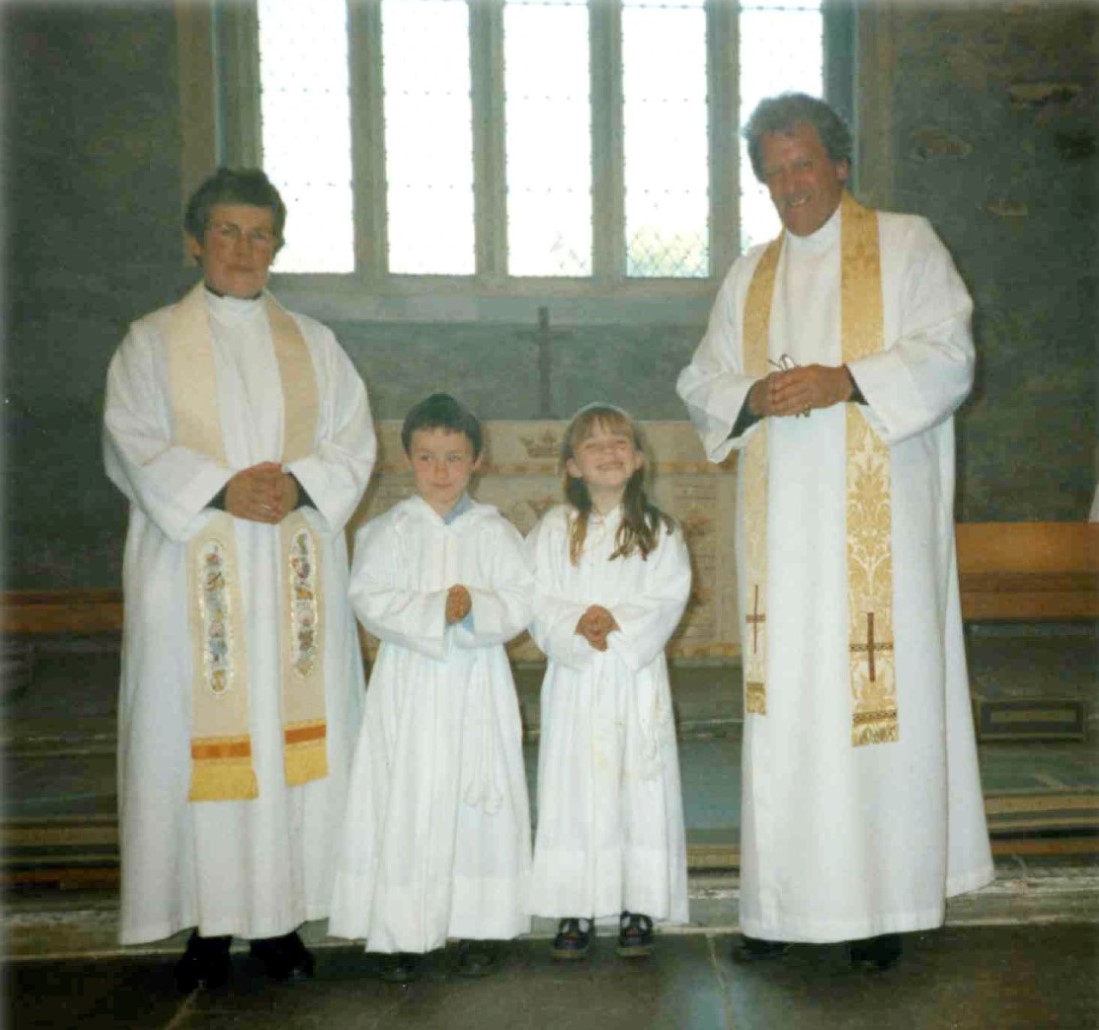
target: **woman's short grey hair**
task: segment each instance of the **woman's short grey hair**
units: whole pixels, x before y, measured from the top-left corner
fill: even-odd
[[[209,222],[211,209],[218,204],[242,204],[271,209],[273,219],[273,228],[276,241],[276,250],[282,246],[286,215],[286,207],[277,189],[260,169],[232,169],[221,167],[198,187],[189,200],[184,215],[184,230],[198,241],[202,241]]]
[[[851,162],[852,140],[850,131],[843,119],[823,100],[801,93],[785,93],[761,101],[744,127],[742,133],[747,142],[750,159],[756,178],[761,182],[765,181],[762,163],[762,138],[767,133],[792,135],[797,125],[804,123],[816,129],[821,142],[833,163]]]

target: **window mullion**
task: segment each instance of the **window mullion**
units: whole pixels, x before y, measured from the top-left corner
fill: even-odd
[[[477,276],[484,281],[495,284],[502,282],[507,273],[507,220],[504,82],[503,0],[470,0],[470,57],[473,133],[475,236]]]
[[[858,11],[854,0],[824,0],[821,7],[822,27],[822,53],[824,97],[845,120],[857,139],[858,133],[857,114],[854,95],[857,54],[856,36]],[[858,162],[851,168],[850,187],[857,190]]]
[[[381,0],[348,0],[347,9],[354,212],[355,226],[355,260],[357,274],[371,284],[383,281],[387,274],[387,208],[384,115],[384,86],[382,70],[382,33]]]
[[[739,150],[739,56],[738,5],[722,0],[706,0],[707,23],[710,177],[710,276],[721,277],[739,253],[739,205],[740,183]]]
[[[592,127],[593,277],[600,285],[613,285],[624,282],[626,262],[625,231],[621,16],[621,4],[616,0],[589,0]]]
[[[262,130],[258,15],[255,0],[239,0],[239,2],[217,4],[214,11],[215,60],[218,77],[224,88],[218,91],[221,99],[217,113],[217,163],[237,167],[260,167],[262,163]]]

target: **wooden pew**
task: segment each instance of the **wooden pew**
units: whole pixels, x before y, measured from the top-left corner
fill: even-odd
[[[966,621],[1005,621],[1038,622],[1099,620],[1099,523],[1073,522],[1021,522],[1017,523],[959,523],[956,527],[959,575],[963,616]]]
[[[1034,622],[1099,620],[1099,523],[1069,522],[1034,522],[1000,523],[957,523],[958,561],[963,617],[967,621],[1009,621]],[[53,591],[17,591],[0,594],[0,632],[6,636],[109,633],[122,630],[122,595],[120,589],[72,589]]]
[[[50,591],[17,591],[4,593],[0,602],[0,632],[6,636],[33,635],[87,635],[121,631],[122,627],[123,601],[121,589],[70,589]]]

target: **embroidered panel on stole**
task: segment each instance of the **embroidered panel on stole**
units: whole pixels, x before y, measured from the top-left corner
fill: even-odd
[[[226,800],[254,798],[258,793],[249,731],[248,652],[233,517],[225,512],[211,511],[203,528],[188,543],[188,583],[193,665],[190,800]],[[327,774],[322,632],[323,627],[320,552],[316,536],[303,512],[289,514],[278,526],[282,592],[280,636],[284,653],[280,655],[285,774],[288,785],[303,783]],[[200,282],[176,307],[169,322],[168,345],[174,441],[226,463],[218,405],[216,372],[203,286]],[[266,309],[283,392],[284,428],[283,462],[292,461],[311,452],[318,411],[316,378],[307,345],[292,317],[268,297]]]
[[[852,698],[852,741],[854,746],[898,740],[899,734],[893,642],[893,585],[891,543],[891,485],[888,447],[877,437],[857,405],[849,404],[846,411],[846,507],[849,667]],[[841,204],[841,321],[842,359],[845,364],[884,348],[884,332],[879,233],[876,213],[859,205],[845,191]],[[744,634],[746,713],[766,715],[767,507],[767,440],[765,419],[747,446],[744,461],[745,544],[748,592]],[[782,239],[781,234],[762,254],[746,298],[743,330],[745,369],[756,379],[767,375],[770,315]]]

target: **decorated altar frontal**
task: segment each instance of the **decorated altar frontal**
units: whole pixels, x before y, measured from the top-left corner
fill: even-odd
[[[735,456],[716,466],[705,459],[698,437],[687,421],[642,422],[647,468],[646,488],[656,504],[678,521],[688,540],[693,570],[693,588],[687,611],[668,648],[668,657],[705,663],[727,661],[739,656],[734,534],[736,491]],[[525,535],[546,510],[564,499],[558,455],[566,421],[492,421],[484,423],[485,451],[482,468],[471,489],[476,500],[495,505]],[[413,491],[413,478],[405,463],[400,438],[400,422],[386,421],[378,423],[379,457],[374,477],[351,527],[379,515]],[[515,661],[541,661],[544,657],[526,633],[511,644],[509,652]],[[367,652],[372,655],[378,643],[366,635]]]

